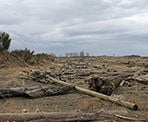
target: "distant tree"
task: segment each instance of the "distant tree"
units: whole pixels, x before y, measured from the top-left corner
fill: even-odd
[[[86,56],[90,56],[88,52],[86,52]]]
[[[8,33],[4,32],[0,32],[0,51],[4,50],[8,50],[10,45],[11,40]]]
[[[81,51],[80,53],[80,57],[83,57],[84,55],[84,51]]]

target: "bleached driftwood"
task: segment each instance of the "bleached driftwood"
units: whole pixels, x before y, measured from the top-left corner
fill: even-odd
[[[73,86],[75,89],[76,90],[83,93],[96,97],[100,98],[104,100],[112,102],[125,107],[129,108],[133,110],[137,110],[138,109],[138,105],[137,105],[134,103],[129,102],[127,101],[121,100],[117,98],[110,96],[105,95],[101,93],[96,92],[86,89],[82,88],[78,86],[74,86],[70,84],[56,79],[51,77],[47,77],[55,83],[60,84],[66,86]]]

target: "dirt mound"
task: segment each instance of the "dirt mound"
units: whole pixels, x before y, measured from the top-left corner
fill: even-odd
[[[34,54],[36,55],[31,54],[31,52],[27,50],[28,51],[24,50],[17,50],[19,51],[14,51],[10,52],[6,51],[0,51],[0,68],[9,67],[14,67],[18,66],[23,67],[31,65],[41,65],[46,64],[50,62],[53,62],[55,57],[51,55],[45,54]]]
[[[22,67],[27,66],[27,62],[26,64],[25,61],[20,58],[20,57],[16,55],[11,53],[12,52],[5,51],[1,51],[0,54],[0,68],[6,67],[10,67],[21,66]]]

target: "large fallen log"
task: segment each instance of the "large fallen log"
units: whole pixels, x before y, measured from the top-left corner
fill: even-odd
[[[54,112],[46,113],[48,112],[34,113],[0,113],[0,122],[103,122],[124,121],[122,120],[131,121],[142,122],[146,122],[146,119],[142,117],[139,118],[135,117],[136,118],[124,116],[116,114],[112,114],[108,112],[102,111],[100,111],[96,113],[91,113],[73,112]]]
[[[100,121],[103,122],[101,121],[112,120],[116,120],[116,118],[114,116],[107,113],[102,112],[98,113],[90,113],[74,112],[65,112],[67,113],[61,112],[55,112],[47,113],[43,112],[41,113],[0,113],[0,121],[5,122],[9,121],[10,122],[29,122],[27,121],[32,122],[84,122],[88,121],[91,122],[98,121],[96,122]]]
[[[41,86],[43,87],[38,86],[34,86],[32,87],[27,87],[23,88],[25,87],[8,88],[0,88],[0,98],[5,98],[9,97],[7,98],[14,97],[23,97],[34,98],[48,96],[58,95],[65,94],[72,90],[74,88],[70,86],[68,86],[60,87],[52,89],[50,87],[46,86]]]
[[[75,88],[75,90],[77,90],[78,91],[86,94],[89,95],[100,98],[104,100],[112,102],[125,107],[129,108],[133,110],[137,110],[138,109],[138,105],[137,105],[134,103],[129,102],[127,101],[121,100],[117,98],[110,96],[105,95],[101,93],[96,92],[86,89],[82,88],[78,86],[74,86],[70,84],[56,79],[49,76],[48,78],[54,82],[55,83],[60,84],[66,86],[71,86]]]

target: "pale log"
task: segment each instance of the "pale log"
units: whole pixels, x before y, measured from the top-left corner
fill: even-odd
[[[49,77],[49,79],[58,84],[60,84],[66,86],[74,86],[75,90],[80,91],[78,92],[84,93],[88,95],[89,95],[100,98],[101,99],[112,102],[117,104],[128,108],[134,110],[138,110],[138,105],[137,105],[134,103],[122,100],[119,99],[114,97],[105,95],[101,93],[95,92],[87,89],[81,88],[82,87],[72,85],[68,83],[64,82],[60,80],[54,79],[56,78]]]

